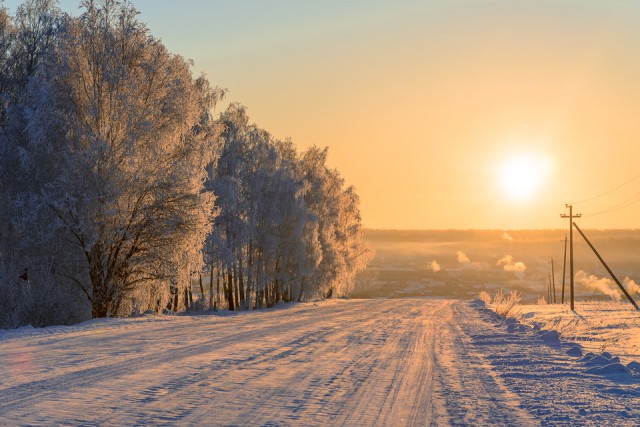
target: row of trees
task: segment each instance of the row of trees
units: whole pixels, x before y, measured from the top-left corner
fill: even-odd
[[[133,311],[160,310],[169,305],[178,310],[173,298],[189,287],[193,273],[207,270],[217,283],[208,303],[233,309],[269,306],[277,302],[346,294],[354,274],[365,266],[371,254],[363,245],[357,196],[352,188],[346,188],[340,174],[326,166],[326,151],[313,148],[300,155],[290,141],[279,141],[250,123],[242,106],[232,105],[216,119],[211,112],[225,92],[211,85],[203,75],[194,79],[188,60],[170,53],[137,19],[137,12],[129,2],[83,0],[79,18],[61,13],[54,0],[27,0],[12,17],[0,6],[0,324],[72,322],[88,317],[127,315]]]
[[[352,187],[345,188],[344,181],[336,170],[329,169],[326,164],[327,151],[313,147],[300,155],[291,142],[274,140],[268,132],[249,124],[244,108],[233,104],[221,117],[220,122],[224,128],[220,156],[211,171],[211,176],[205,186],[217,196],[218,213],[206,246],[210,267],[217,271],[218,290],[221,282],[224,299],[230,308],[270,306],[279,301],[301,300],[305,297],[328,297],[348,294],[355,274],[365,268],[372,254],[363,241],[357,194]]]

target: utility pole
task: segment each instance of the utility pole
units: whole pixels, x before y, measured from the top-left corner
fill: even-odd
[[[548,280],[547,292],[547,296],[548,304],[551,304],[552,302],[552,290],[551,292],[552,286],[551,275],[549,275]]]
[[[567,236],[565,233],[564,246],[564,256],[563,265],[562,286],[562,290],[561,303],[564,304],[565,302],[564,298],[565,294],[565,285],[566,269],[566,265],[567,245]]]
[[[550,262],[551,266],[551,275],[552,295],[552,303],[556,305],[556,294],[555,281],[554,262],[553,258],[552,257]]]
[[[569,215],[561,214],[561,218],[569,218],[569,229],[570,251],[570,307],[572,311],[575,309],[574,298],[574,285],[573,252],[573,218],[580,218],[582,214],[573,214],[572,205],[567,204],[565,205],[569,210]]]

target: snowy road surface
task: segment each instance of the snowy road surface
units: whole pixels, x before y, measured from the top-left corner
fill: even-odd
[[[277,309],[227,315],[165,316],[94,321],[71,327],[0,331],[0,425],[297,425],[312,426],[349,425],[355,426],[450,425],[560,425],[640,425],[640,377],[631,371],[594,372],[582,358],[566,355],[569,346],[528,327],[499,320],[487,310],[462,301],[423,299],[399,300],[360,300],[297,304]]]

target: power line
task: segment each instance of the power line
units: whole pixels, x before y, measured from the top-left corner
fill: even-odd
[[[640,178],[640,173],[632,178],[625,182],[605,192],[584,200],[576,202],[572,202],[573,205],[586,203],[600,198],[610,194]]]
[[[592,213],[584,214],[584,216],[590,217],[599,215],[622,209],[633,204],[638,202],[640,199],[634,200],[640,195],[640,191],[616,205],[612,207],[598,212]]]

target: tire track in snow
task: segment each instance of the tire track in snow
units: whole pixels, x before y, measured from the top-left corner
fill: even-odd
[[[312,310],[302,316],[296,317],[296,322],[290,325],[285,321],[276,322],[263,325],[243,324],[242,331],[232,335],[216,336],[215,326],[221,326],[217,323],[207,329],[213,334],[194,344],[184,344],[168,351],[129,356],[132,352],[124,353],[109,364],[95,366],[96,358],[89,358],[70,372],[56,375],[46,379],[37,380],[0,390],[3,396],[0,402],[0,414],[21,404],[44,399],[49,395],[54,395],[63,390],[72,390],[89,386],[115,377],[137,372],[163,364],[169,364],[195,354],[209,353],[215,350],[235,343],[249,341],[267,331],[272,334],[292,333],[291,329],[303,329],[317,322],[317,310]],[[176,325],[162,323],[160,327],[147,330],[136,328],[135,334],[138,339],[142,335],[148,335],[150,342],[158,339],[158,335],[164,335],[178,339],[193,334],[194,324]],[[59,337],[51,336],[58,350],[66,351],[70,346],[79,345],[88,339],[83,333],[79,340],[75,336],[68,337],[71,343],[58,342]],[[116,345],[119,335],[122,342],[121,346],[126,346],[127,336],[131,333],[126,328],[113,330],[114,336],[107,336],[106,345]],[[286,318],[288,313],[284,310],[271,312],[274,318]],[[47,346],[47,338],[38,338],[38,346]],[[334,308],[330,306],[325,308],[329,316]],[[359,309],[366,310],[366,306]],[[83,364],[90,367],[83,368]]]
[[[349,392],[356,373],[354,367],[371,357],[370,351],[353,360],[352,352],[354,346],[370,346],[373,338],[367,331],[387,331],[384,327],[385,319],[396,317],[401,310],[395,306],[378,312],[374,319],[362,312],[340,313],[339,318],[326,318],[294,340],[280,344],[285,350],[272,356],[271,362],[266,368],[263,359],[244,364],[225,367],[214,377],[205,374],[209,381],[227,381],[224,389],[217,388],[217,392],[205,392],[204,400],[222,401],[227,422],[232,425],[263,425],[267,424],[282,425],[298,424],[311,425],[326,425],[328,419],[334,420],[340,413],[351,410],[348,406],[352,403],[353,399]],[[185,418],[189,424],[206,424],[211,412],[197,410]],[[351,382],[337,384],[336,379],[346,373]],[[341,352],[348,362],[346,367],[332,355],[340,356]],[[179,400],[187,397],[179,394],[173,397]],[[336,322],[346,326],[339,328],[335,326]],[[325,391],[335,385],[335,391]],[[322,415],[314,421],[315,414]],[[208,405],[195,405],[202,408]]]
[[[52,368],[49,375],[56,375],[45,379],[32,381],[0,390],[3,397],[0,401],[0,415],[14,408],[45,400],[50,396],[59,395],[61,391],[69,392],[90,387],[119,377],[139,375],[141,371],[163,365],[170,366],[192,356],[214,353],[222,348],[231,347],[240,343],[254,343],[262,336],[279,336],[286,337],[307,331],[309,327],[320,322],[319,317],[331,318],[345,309],[332,305],[316,307],[311,310],[306,309],[301,313],[291,313],[287,310],[275,310],[264,312],[258,312],[251,316],[242,315],[219,318],[210,318],[216,323],[209,325],[206,320],[176,325],[171,322],[162,322],[158,327],[144,328],[133,327],[133,331],[126,327],[104,332],[100,330],[97,340],[108,346],[120,339],[122,348],[133,337],[139,340],[146,336],[149,342],[162,343],[171,342],[194,334],[194,328],[201,327],[197,334],[202,337],[194,344],[184,344],[162,351],[163,344],[140,355],[131,352],[123,353],[116,351],[118,355],[108,364],[96,364],[96,359],[90,356],[69,372],[56,374]],[[279,351],[283,343],[278,343],[274,346],[264,349],[258,354],[251,353],[245,358],[234,355],[226,360],[216,360],[216,369],[224,370],[226,366],[237,366],[253,361],[258,364],[261,360],[272,358],[274,352]],[[57,336],[38,338],[39,346],[47,347],[47,339],[52,340],[64,361],[64,354],[72,346],[80,346],[89,339],[97,337],[81,333],[79,337],[68,334],[66,343]],[[369,309],[366,303],[355,302],[348,305],[355,316],[368,313]],[[227,330],[220,330],[222,326],[240,331],[229,335]],[[105,340],[101,338],[104,333],[108,333]],[[253,323],[261,321],[266,323],[257,325]],[[293,315],[293,322],[287,321]]]
[[[24,350],[33,353],[33,364],[44,368],[24,372],[24,378],[10,377],[0,368],[0,424],[17,425],[300,425],[311,426],[416,425],[563,425],[572,422],[584,425],[634,425],[638,412],[630,402],[639,395],[638,388],[575,373],[575,364],[556,348],[540,343],[536,336],[510,333],[504,324],[460,301],[420,299],[345,301],[223,316],[178,317],[168,320],[100,326],[75,332],[0,341],[0,354],[14,357]],[[611,403],[612,396],[628,399],[623,404]]]
[[[400,403],[405,403],[399,396],[400,384],[393,383],[403,376],[404,361],[414,356],[410,345],[418,328],[410,323],[420,324],[411,318],[423,313],[418,310],[408,313],[411,309],[415,309],[415,301],[401,306],[396,306],[393,312],[381,316],[373,322],[366,322],[361,319],[350,319],[349,325],[357,326],[332,339],[332,343],[321,354],[341,351],[345,356],[336,360],[334,370],[326,369],[328,374],[321,378],[316,372],[319,380],[306,389],[308,399],[302,402],[317,402],[303,419],[310,420],[312,424],[321,425],[327,421],[327,414],[333,425],[392,425],[387,421],[393,408],[400,408],[405,413],[408,408]],[[402,418],[397,417],[395,424]],[[401,332],[395,335],[393,331]]]
[[[505,386],[486,359],[484,353],[475,348],[473,341],[459,325],[475,313],[460,302],[455,302],[439,321],[443,324],[436,345],[435,360],[440,369],[437,375],[438,391],[439,400],[445,404],[440,409],[443,418],[448,418],[451,425],[485,425],[528,426],[539,425],[528,412],[521,408],[519,397]],[[484,333],[489,335],[493,332],[483,322],[479,322],[483,327]]]
[[[437,330],[434,323],[436,316],[450,305],[449,301],[439,302],[428,310],[414,310],[406,315],[407,319],[391,328],[404,332],[393,336],[386,345],[391,346],[393,353],[382,359],[374,375],[369,375],[351,404],[355,407],[352,411],[345,410],[342,417],[338,419],[338,425],[422,425],[431,419],[431,392],[433,388],[433,359],[424,355],[432,346]],[[399,312],[397,318],[402,318]]]

